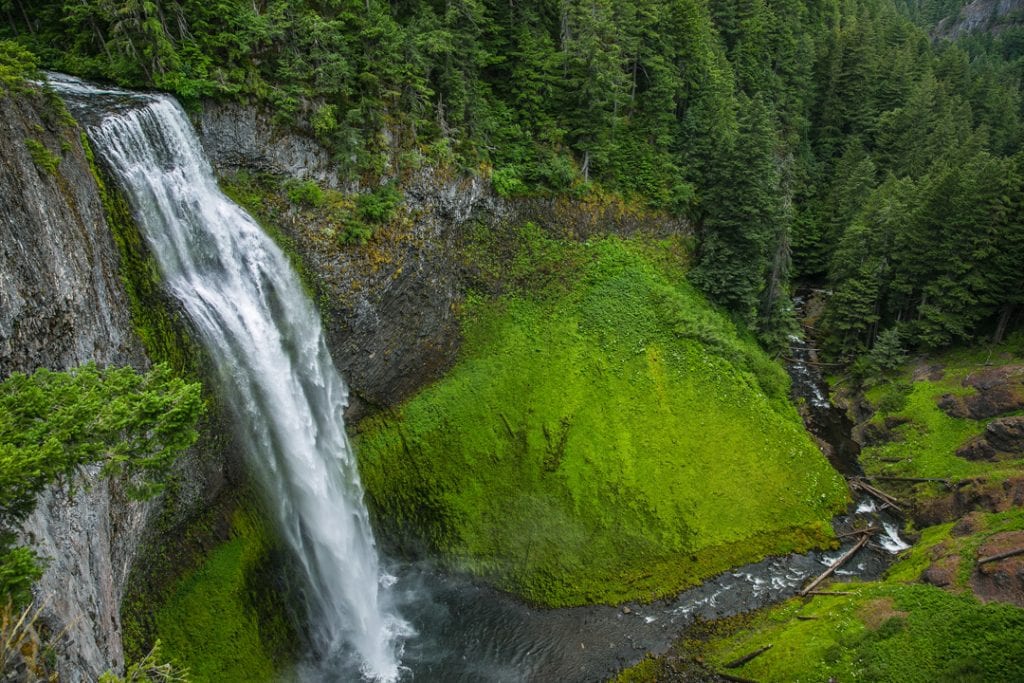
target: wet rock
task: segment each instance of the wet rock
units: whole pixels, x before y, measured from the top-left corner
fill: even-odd
[[[956,585],[956,576],[960,561],[960,555],[950,555],[941,558],[932,563],[923,573],[921,578],[925,582],[938,587],[948,587]]]
[[[1024,554],[980,565],[971,578],[971,587],[977,597],[983,601],[997,601],[1024,607]],[[1024,531],[1010,531],[996,534],[987,539],[978,549],[976,557],[981,558],[1024,547]]]

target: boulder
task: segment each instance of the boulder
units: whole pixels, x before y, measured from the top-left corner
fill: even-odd
[[[1013,416],[994,420],[986,426],[985,432],[981,435],[972,438],[957,450],[957,456],[971,460],[994,460],[1001,454],[1014,455],[1024,453],[1024,416]]]
[[[987,563],[978,567],[971,579],[971,587],[977,597],[983,601],[996,601],[1024,607],[1024,554]],[[977,557],[981,558],[1024,547],[1024,531],[1018,530],[999,533],[990,537],[978,548]]]
[[[1024,453],[1024,416],[1015,416],[993,420],[986,428],[985,438],[995,451],[1015,454]]]
[[[932,585],[939,587],[947,587],[954,586],[956,582],[956,576],[960,561],[960,555],[951,555],[942,557],[931,564],[923,573],[921,577],[923,581]]]
[[[987,419],[1024,408],[1024,367],[1017,364],[984,369],[970,374],[962,382],[963,386],[975,389],[975,393],[968,396],[956,396],[952,394],[945,394],[937,399],[938,407],[953,418]]]
[[[972,438],[959,448],[956,452],[957,456],[970,460],[991,460],[995,458],[996,454],[995,450],[983,435]]]

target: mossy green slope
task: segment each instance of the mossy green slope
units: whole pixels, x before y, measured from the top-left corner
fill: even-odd
[[[846,501],[845,487],[808,438],[786,396],[786,374],[687,285],[680,271],[655,265],[648,246],[607,239],[585,245],[545,244],[546,255],[562,250],[574,274],[534,295],[472,301],[465,313],[465,343],[461,360],[445,379],[421,392],[393,414],[365,421],[357,444],[367,493],[381,521],[417,533],[454,565],[481,575],[540,604],[560,605],[645,599],[665,595],[737,564],[826,542],[831,534],[828,518]]]
[[[288,660],[295,636],[294,630],[286,620],[282,596],[276,593],[263,594],[268,585],[252,585],[273,546],[273,541],[265,521],[254,511],[240,508],[233,514],[231,539],[214,549],[199,566],[178,581],[169,591],[154,615],[155,636],[162,644],[163,653],[188,672],[189,680],[195,683],[229,681],[256,682],[278,680],[281,658]]]

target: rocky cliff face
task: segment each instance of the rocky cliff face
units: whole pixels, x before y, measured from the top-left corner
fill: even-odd
[[[333,359],[352,390],[352,404],[346,417],[352,423],[374,409],[392,406],[443,375],[454,363],[460,341],[457,311],[470,287],[500,291],[504,285],[480,272],[469,246],[481,230],[499,236],[526,221],[533,221],[551,233],[580,239],[596,234],[687,233],[690,227],[683,222],[610,202],[581,203],[562,199],[503,200],[490,192],[487,182],[478,178],[451,178],[426,169],[402,178],[404,220],[377,232],[368,246],[339,245],[323,238],[321,227],[293,212],[275,216],[281,227],[295,242],[302,260],[315,277]],[[328,153],[307,136],[274,128],[271,118],[235,105],[208,103],[195,122],[206,152],[219,172],[246,170],[315,179],[328,187],[340,186]]]
[[[984,31],[997,34],[1012,26],[1018,26],[1024,23],[1024,0],[974,0],[964,6],[956,15],[948,17],[939,22],[933,31],[933,37],[952,40],[975,31]]]
[[[101,365],[130,365],[143,370],[149,362],[131,326],[129,301],[119,275],[119,256],[78,130],[54,97],[39,92],[0,98],[0,379],[15,371],[30,372],[37,368],[67,369],[92,360]],[[120,609],[130,571],[162,508],[160,500],[143,503],[128,501],[118,483],[101,480],[95,471],[82,471],[73,498],[56,486],[42,495],[22,535],[48,563],[35,592],[44,609],[43,620],[57,635],[57,667],[62,681],[95,681],[104,670],[123,667]],[[193,506],[208,498],[207,491],[218,484],[217,463],[200,466],[192,457],[181,465],[182,493],[177,500]]]
[[[94,359],[99,364],[146,366],[146,357],[132,331],[125,292],[118,278],[118,256],[77,130],[61,118],[58,105],[39,94],[0,99],[0,366],[0,375],[39,368],[66,369]],[[121,590],[147,515],[147,506],[121,501],[115,488],[88,472],[82,474],[88,488],[71,499],[59,488],[44,493],[23,534],[49,563],[36,591],[45,606],[45,619],[56,633],[63,631],[58,669],[65,680],[94,680],[105,668],[122,666],[119,611]],[[45,160],[39,145],[60,161],[50,171],[32,157]]]

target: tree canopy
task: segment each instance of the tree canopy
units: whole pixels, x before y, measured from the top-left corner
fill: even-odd
[[[1012,261],[1020,257],[1020,160],[1024,31],[1011,25],[994,35],[978,32],[951,42],[932,39],[927,30],[962,6],[961,0],[517,0],[40,0],[0,0],[0,33],[36,54],[41,64],[81,75],[172,91],[191,104],[208,97],[244,100],[270,108],[281,122],[308,132],[333,152],[342,177],[397,177],[427,163],[490,175],[499,194],[610,192],[690,218],[700,242],[692,280],[772,344],[784,340],[793,320],[787,301],[792,279],[817,281],[835,293],[824,327],[832,351],[847,360],[873,346],[881,331],[898,326],[904,344],[930,347],[991,335],[999,337],[1022,321]]]

